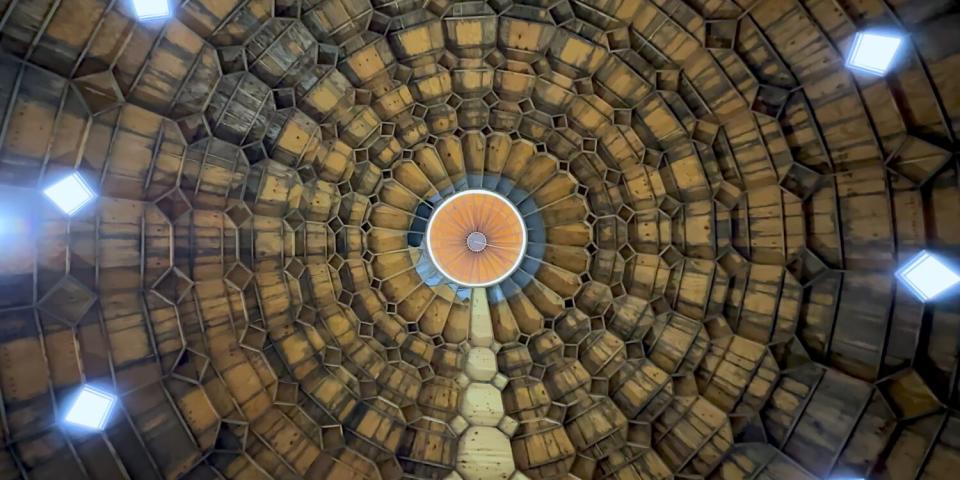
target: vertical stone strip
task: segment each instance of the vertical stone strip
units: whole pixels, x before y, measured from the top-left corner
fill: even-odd
[[[492,323],[485,288],[474,288],[471,294],[471,307],[469,345],[464,371],[458,378],[458,383],[464,388],[459,408],[460,416],[452,423],[460,436],[457,461],[457,472],[450,477],[457,478],[457,474],[466,480],[525,478],[515,468],[510,439],[517,427],[516,421],[505,415],[501,393],[508,379],[497,371],[496,352],[500,346],[494,342]]]

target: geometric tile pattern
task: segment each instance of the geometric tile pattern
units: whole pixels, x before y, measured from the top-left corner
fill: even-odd
[[[499,384],[515,467],[529,478],[949,478],[958,468],[958,299],[920,304],[892,276],[897,265],[924,247],[954,255],[960,242],[958,165],[960,44],[950,37],[959,24],[948,1],[579,0],[399,1],[361,0],[193,0],[178,2],[169,21],[138,23],[127,1],[0,1],[0,185],[34,201],[31,232],[4,245],[0,265],[0,478],[442,478],[457,468],[463,375],[471,329],[469,296],[416,270],[423,252],[416,235],[431,202],[452,192],[508,185],[518,209],[540,220],[516,278],[487,290]],[[860,76],[844,69],[844,57],[857,30],[878,24],[909,31],[900,65],[885,78]],[[69,397],[85,381],[113,387],[119,402],[102,435],[84,435],[57,426]],[[68,219],[41,199],[38,188],[78,169],[100,195],[96,205]]]

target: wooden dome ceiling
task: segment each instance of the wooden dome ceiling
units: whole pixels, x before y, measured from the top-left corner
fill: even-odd
[[[489,0],[180,0],[168,21],[138,22],[125,0],[0,0],[0,200],[30,214],[29,235],[0,236],[0,479],[123,479],[472,478],[508,444],[507,461],[491,466],[531,478],[617,478],[806,479],[842,477],[949,479],[960,469],[960,299],[923,304],[898,285],[892,270],[922,248],[959,253],[960,12],[951,0]],[[530,236],[521,266],[497,286],[466,292],[440,280],[425,258],[423,234],[435,207],[458,191],[496,190],[523,213]],[[909,32],[899,64],[886,78],[853,74],[843,64],[855,32],[874,26]],[[99,384],[119,396],[115,411],[102,434],[76,431],[60,424],[66,403],[83,383]],[[67,218],[40,197],[37,189],[75,170],[100,194],[96,203]]]

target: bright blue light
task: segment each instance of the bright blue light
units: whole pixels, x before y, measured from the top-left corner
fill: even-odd
[[[13,215],[0,214],[0,238],[8,237],[17,238],[22,238],[30,233],[30,224],[26,219]]]
[[[960,276],[939,258],[924,250],[912,258],[896,272],[896,276],[922,301],[927,301],[931,300],[960,282]]]
[[[860,32],[855,35],[854,42],[846,62],[847,67],[853,69],[878,76],[882,76],[886,74],[894,60],[903,40],[902,36],[889,33],[869,32]]]
[[[67,215],[73,215],[94,198],[95,194],[80,175],[75,172],[48,187],[44,190],[44,194]]]
[[[95,388],[85,384],[72,403],[64,420],[70,424],[90,429],[102,430],[104,427],[116,401],[116,396],[110,394]]]
[[[139,19],[143,21],[166,18],[170,16],[170,11],[169,0],[132,0],[134,9]]]

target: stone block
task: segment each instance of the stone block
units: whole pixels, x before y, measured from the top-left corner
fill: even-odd
[[[510,441],[502,432],[493,427],[478,426],[469,428],[460,438],[457,469],[465,480],[474,480],[500,478],[506,479],[512,475],[515,469]]]
[[[472,348],[467,355],[466,367],[465,370],[467,375],[471,380],[481,382],[488,382],[494,379],[497,372],[497,363],[495,354],[491,349],[483,347]]]
[[[461,400],[461,405],[460,412],[472,425],[491,426],[496,427],[504,415],[504,409],[500,391],[491,384],[478,383],[474,383],[469,385],[465,391]]]

